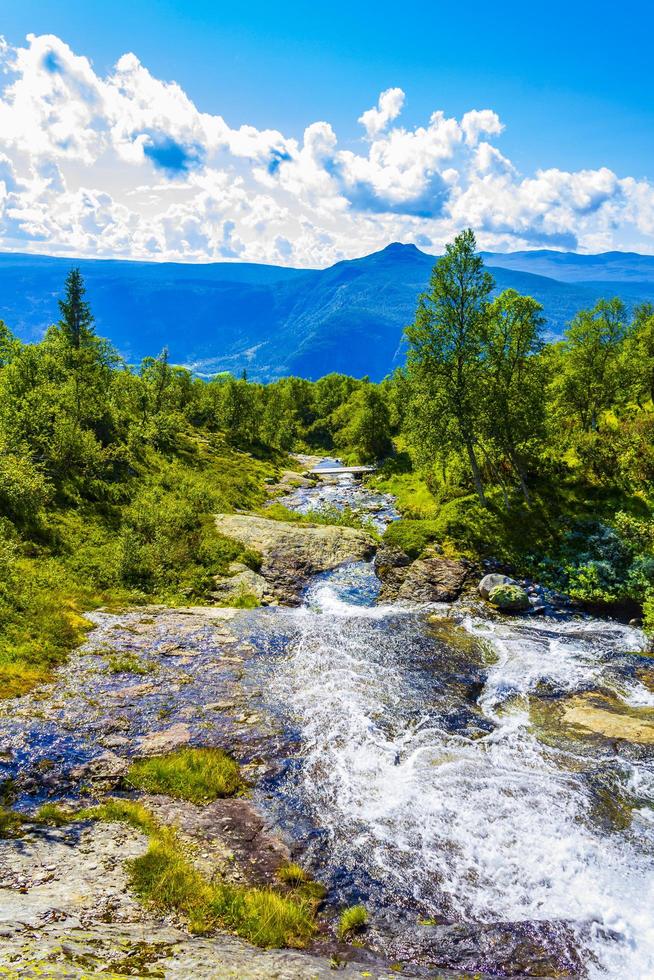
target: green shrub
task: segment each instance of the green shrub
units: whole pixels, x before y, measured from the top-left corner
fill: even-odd
[[[340,939],[344,939],[353,934],[362,930],[366,925],[368,921],[368,915],[367,911],[363,905],[357,905],[344,910],[341,914],[338,927],[338,935]]]
[[[128,780],[134,787],[153,793],[160,793],[197,803],[206,803],[222,797],[233,796],[245,787],[237,763],[221,750],[210,748],[185,748],[160,757],[135,761],[129,769]]]
[[[390,524],[383,536],[383,543],[393,548],[398,548],[413,560],[420,558],[430,544],[439,540],[441,533],[441,526],[436,520],[418,520],[400,519]]]

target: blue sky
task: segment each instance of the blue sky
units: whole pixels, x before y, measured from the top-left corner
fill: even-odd
[[[139,118],[115,146],[82,144],[75,157],[76,134],[39,149],[36,128],[50,118],[40,110],[52,100],[35,61],[19,60],[23,95],[4,90],[8,107],[27,97],[34,114],[34,135],[0,127],[0,145],[12,170],[14,200],[5,206],[11,217],[0,243],[5,248],[189,259],[236,257],[316,265],[383,243],[392,234],[434,250],[464,221],[475,225],[485,246],[503,249],[545,245],[593,250],[612,247],[654,251],[654,112],[652,96],[651,43],[654,16],[652,4],[625,2],[616,10],[557,0],[546,5],[421,2],[223,3],[154,0],[89,4],[33,1],[3,10],[0,28],[8,47],[7,87],[16,83],[16,51],[27,50],[26,35],[52,35],[66,48],[58,53],[65,71],[52,73],[62,107],[72,96],[59,85],[76,57],[88,59],[87,90],[115,82],[115,64],[129,51],[157,82],[176,82],[196,112],[222,120],[232,134],[249,125],[259,134],[273,132],[267,148],[246,153],[230,143],[231,162],[217,158],[217,144],[197,121],[167,118],[165,109]],[[88,212],[74,232],[34,219],[35,208],[46,206],[45,192],[32,185],[27,198],[24,153],[32,153],[31,172],[52,173],[50,191],[95,194],[95,238]],[[435,111],[460,123],[474,110],[493,112],[501,123],[453,137],[444,124],[433,138],[418,139]],[[221,174],[228,185],[241,180],[249,201],[258,194],[260,218],[250,241],[242,203],[220,190]],[[388,90],[402,89],[389,116],[367,131],[360,118]],[[194,229],[181,210],[192,184],[206,213],[203,227]],[[160,199],[176,203],[151,207],[136,198],[154,175]],[[443,138],[468,146],[467,154],[441,151]],[[101,129],[81,105],[76,125]],[[188,230],[176,239],[169,226],[177,212]],[[409,174],[413,159],[431,153],[436,140],[436,156]],[[102,95],[106,131],[115,133],[115,121]],[[400,130],[416,135],[399,158]],[[276,188],[257,176],[264,157]],[[344,212],[340,230],[320,212]],[[324,124],[317,150],[313,127]],[[120,208],[131,211],[117,230]],[[288,209],[293,194],[300,202],[295,213]],[[508,206],[514,188],[521,207]]]
[[[555,166],[576,169],[604,164],[619,172],[654,179],[653,3],[628,1],[617,5],[555,0],[542,5],[519,2],[386,2],[238,2],[139,0],[81,5],[77,2],[30,0],[7,5],[0,22],[0,30],[10,42],[22,42],[27,33],[54,33],[91,58],[99,71],[107,71],[124,51],[133,50],[156,76],[178,81],[202,111],[220,112],[232,126],[246,119],[258,128],[273,127],[296,136],[313,120],[327,118],[344,137],[356,138],[358,109],[391,85],[407,91],[406,123],[419,122],[436,106],[457,115],[472,107],[492,106],[507,124],[502,148],[521,169]]]

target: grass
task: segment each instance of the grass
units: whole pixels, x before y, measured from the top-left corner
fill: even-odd
[[[277,876],[280,881],[292,887],[306,884],[311,881],[311,877],[301,866],[293,862],[291,862],[278,869]]]
[[[367,911],[363,905],[357,905],[344,910],[341,914],[338,927],[338,935],[340,939],[345,939],[353,934],[361,931],[366,925],[368,921],[368,915]]]
[[[4,806],[0,806],[0,839],[20,836],[23,822],[22,816],[9,808]]]
[[[186,917],[193,932],[206,933],[220,926],[231,931],[252,943],[264,947],[304,947],[316,931],[315,918],[319,900],[310,894],[283,895],[273,889],[207,881],[191,862],[182,843],[174,829],[160,826],[154,817],[143,805],[133,801],[113,799],[104,804],[78,812],[75,819],[86,818],[125,822],[148,835],[151,841],[145,854],[129,861],[127,867],[131,887],[140,899],[164,911],[174,911]]]
[[[281,895],[272,888],[245,887],[238,885],[220,884],[213,886],[211,896],[202,911],[202,920],[210,922],[214,916],[216,922],[233,931],[253,944],[264,947],[290,947],[303,948],[315,932],[315,903],[309,898]]]
[[[304,514],[293,510],[280,503],[274,503],[257,511],[260,516],[288,523],[347,527],[367,532],[376,537],[379,537],[373,523],[369,517],[358,513],[350,507],[339,508],[327,505]]]
[[[145,661],[136,654],[127,652],[123,653],[110,654],[107,659],[107,672],[111,674],[116,674],[127,673],[139,675],[145,675],[156,671],[156,665],[151,662]]]
[[[80,818],[78,814],[67,810],[55,803],[44,803],[38,810],[35,818],[36,822],[52,826],[63,826]]]
[[[17,697],[52,679],[54,669],[65,661],[70,651],[81,644],[92,624],[84,618],[84,612],[104,604],[116,609],[129,603],[160,602],[170,605],[211,602],[215,574],[224,574],[235,559],[256,569],[261,558],[219,531],[212,514],[260,507],[266,498],[264,483],[280,460],[263,460],[230,448],[213,435],[204,439],[190,435],[180,437],[180,447],[169,457],[148,448],[121,483],[103,485],[99,499],[82,499],[77,493],[61,494],[41,512],[34,526],[20,526],[0,516],[0,698]],[[119,659],[109,669],[124,670]]]
[[[188,800],[198,804],[208,803],[219,798],[233,796],[245,787],[237,763],[220,749],[208,748],[188,748],[177,750],[164,756],[136,761],[129,769],[128,781],[136,788],[153,793],[162,793],[175,798]]]

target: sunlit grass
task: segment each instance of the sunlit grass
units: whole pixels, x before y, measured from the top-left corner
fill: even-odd
[[[365,927],[368,921],[368,915],[367,911],[363,905],[355,905],[343,911],[340,917],[338,929],[339,938],[344,939],[361,930]]]
[[[136,788],[153,793],[160,793],[200,804],[210,802],[219,798],[233,796],[244,788],[238,764],[219,748],[188,748],[177,750],[164,756],[136,761],[129,769],[128,781]]]

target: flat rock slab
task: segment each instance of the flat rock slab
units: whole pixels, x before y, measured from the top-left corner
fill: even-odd
[[[335,568],[344,563],[370,559],[375,551],[375,542],[369,534],[359,530],[337,526],[288,523],[252,515],[223,514],[215,516],[218,530],[262,555],[261,573],[268,583],[271,591],[281,601],[296,605],[303,588],[312,576]]]
[[[631,709],[630,713],[621,710],[618,703],[597,695],[578,695],[568,700],[563,709],[562,719],[565,724],[582,729],[587,732],[613,739],[618,739],[641,744],[654,744],[654,711],[650,709]]]
[[[335,975],[329,958],[291,950],[265,950],[253,947],[236,937],[220,932],[208,937],[193,936],[171,917],[163,918],[141,905],[129,891],[124,862],[143,854],[148,845],[145,836],[123,824],[74,824],[61,829],[39,829],[24,839],[4,841],[0,857],[0,974],[7,978],[48,978],[52,980],[80,980],[92,977],[165,977],[172,980],[327,980]],[[347,964],[337,974],[348,979],[365,976],[378,980],[388,980],[397,975],[386,969]]]

